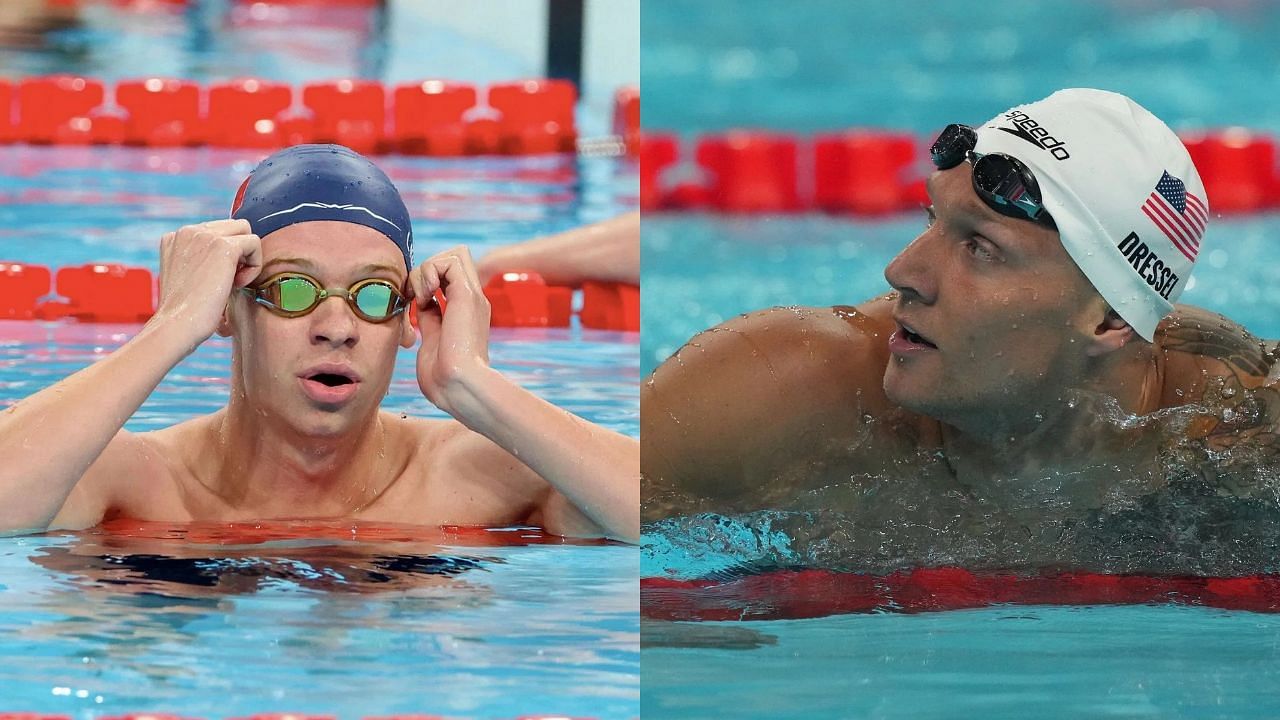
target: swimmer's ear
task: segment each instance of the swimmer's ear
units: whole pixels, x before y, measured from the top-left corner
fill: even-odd
[[[1088,355],[1094,357],[1101,356],[1119,349],[1136,337],[1136,331],[1112,309],[1108,308],[1102,322],[1097,325],[1094,330],[1094,335],[1087,350]]]
[[[411,323],[410,313],[415,311],[415,308],[411,306],[401,313],[400,323],[401,331],[400,345],[407,349],[414,347],[417,337],[416,332]]]

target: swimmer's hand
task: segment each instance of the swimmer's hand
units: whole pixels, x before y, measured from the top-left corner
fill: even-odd
[[[427,259],[409,274],[409,287],[419,311],[418,317],[422,338],[417,361],[417,378],[421,391],[434,404],[465,423],[465,409],[472,397],[471,383],[480,381],[489,371],[488,341],[489,337],[490,305],[483,292],[473,260],[467,246],[457,246]],[[442,290],[448,309],[446,318],[432,296]]]
[[[222,219],[183,227],[162,237],[160,252],[159,301],[156,318],[189,329],[192,349],[207,338],[218,328],[231,292],[252,283],[261,271],[262,255],[260,238],[253,233],[248,221],[240,219]]]

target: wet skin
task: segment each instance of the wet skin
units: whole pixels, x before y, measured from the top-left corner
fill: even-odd
[[[929,226],[885,270],[894,292],[855,307],[779,308],[746,315],[699,334],[655,371],[642,387],[642,465],[646,520],[705,511],[729,514],[772,508],[839,514],[829,523],[808,517],[798,532],[823,539],[828,552],[856,565],[859,556],[927,562],[940,551],[999,565],[1064,561],[1063,525],[1133,508],[1164,492],[1189,469],[1216,492],[1237,497],[1264,497],[1280,458],[1280,399],[1276,344],[1259,340],[1227,319],[1190,306],[1179,306],[1148,344],[1114,316],[1067,255],[1054,231],[991,212],[972,194],[967,163],[932,176]],[[1066,561],[1089,565],[1096,546]]]
[[[238,292],[232,295],[216,332],[234,338],[229,401],[227,408],[156,431],[136,434],[122,430],[78,482],[52,526],[78,528],[117,518],[163,521],[231,521],[270,518],[343,518],[383,522],[498,526],[525,524],[555,527],[568,534],[593,532],[590,524],[547,481],[493,442],[454,421],[415,418],[378,409],[393,376],[397,348],[414,346],[415,333],[404,313],[382,324],[363,321],[339,297],[324,300],[308,315],[292,318],[275,315]],[[325,221],[286,226],[263,241],[262,278],[283,271],[306,272],[328,288],[346,288],[366,278],[382,278],[404,288],[407,274],[398,249],[374,230],[357,225]],[[355,377],[342,395],[329,396],[309,377],[317,367]]]

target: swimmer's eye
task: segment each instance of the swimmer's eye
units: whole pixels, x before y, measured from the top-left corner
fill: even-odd
[[[1001,259],[997,252],[996,246],[984,237],[979,235],[975,235],[965,240],[964,245],[967,251],[977,259],[988,262],[993,262]]]

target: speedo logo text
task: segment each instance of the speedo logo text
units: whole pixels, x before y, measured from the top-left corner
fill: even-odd
[[[1050,152],[1053,157],[1059,161],[1068,159],[1070,155],[1063,141],[1058,140],[1036,121],[1024,112],[1015,110],[1006,113],[1005,118],[1014,123],[1012,128],[1000,127],[999,130],[1012,134]]]

